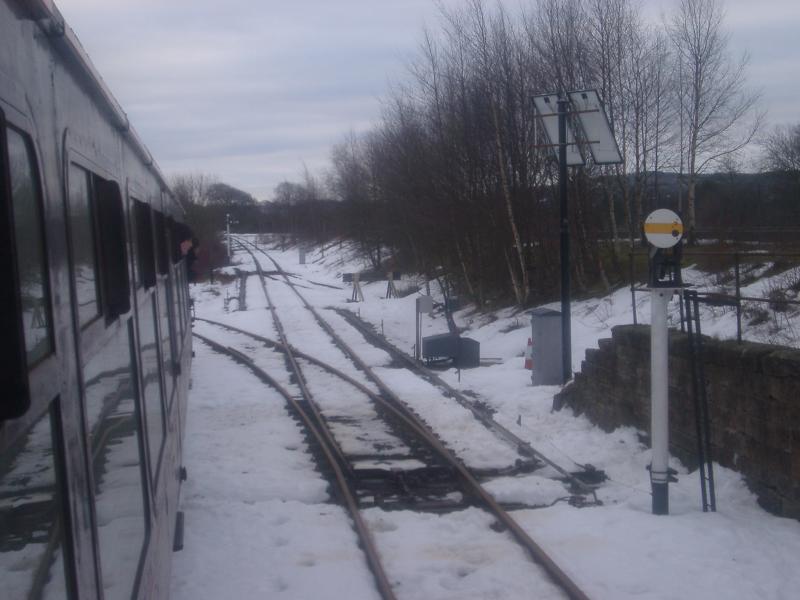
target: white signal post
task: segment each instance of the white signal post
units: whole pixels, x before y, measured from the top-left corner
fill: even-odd
[[[652,514],[669,514],[668,486],[669,482],[669,433],[668,370],[668,329],[667,324],[668,304],[674,294],[681,289],[674,280],[660,281],[659,267],[651,264],[651,274],[649,287],[651,291],[651,433],[652,461],[650,467],[652,494]],[[655,260],[657,253],[674,246],[680,242],[684,226],[676,213],[665,209],[659,209],[650,214],[645,221],[644,230],[647,240],[654,248],[651,254],[651,261]]]

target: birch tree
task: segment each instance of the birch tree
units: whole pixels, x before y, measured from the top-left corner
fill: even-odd
[[[686,153],[687,187],[686,217],[689,243],[696,244],[695,190],[698,174],[722,158],[739,150],[750,142],[758,129],[763,116],[755,112],[758,94],[747,90],[745,73],[748,62],[747,54],[735,62],[728,53],[729,35],[723,30],[724,10],[719,0],[680,0],[669,24],[669,33],[674,46],[678,66],[680,95],[678,101],[683,123],[681,141]]]

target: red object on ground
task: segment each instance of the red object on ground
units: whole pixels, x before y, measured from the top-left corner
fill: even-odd
[[[527,346],[525,352],[525,369],[532,370],[533,366],[532,355],[532,339],[528,338]]]

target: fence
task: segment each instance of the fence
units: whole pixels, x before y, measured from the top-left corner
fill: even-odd
[[[772,252],[768,250],[745,251],[737,250],[728,252],[718,251],[687,251],[683,250],[683,259],[694,257],[711,258],[718,257],[732,259],[734,275],[733,295],[722,292],[698,292],[699,301],[709,306],[727,306],[735,308],[737,321],[737,341],[741,343],[742,339],[742,302],[749,302],[786,305],[800,305],[800,300],[793,300],[786,298],[771,298],[743,296],[741,271],[743,262],[752,263],[754,258],[766,261],[773,259],[792,259],[800,263],[800,253]],[[636,292],[650,292],[648,288],[637,286],[636,267],[637,258],[646,260],[648,256],[646,252],[630,251],[629,256],[630,288],[633,313],[633,323],[638,324],[636,304]],[[681,331],[685,331],[685,319],[683,303],[680,303]]]

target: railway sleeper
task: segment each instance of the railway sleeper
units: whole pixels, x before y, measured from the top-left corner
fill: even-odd
[[[446,466],[427,466],[414,469],[401,470],[397,469],[363,468],[353,470],[354,482],[362,507],[377,506],[389,510],[404,510],[431,511],[438,512],[456,510],[466,506],[457,473],[451,468]]]

